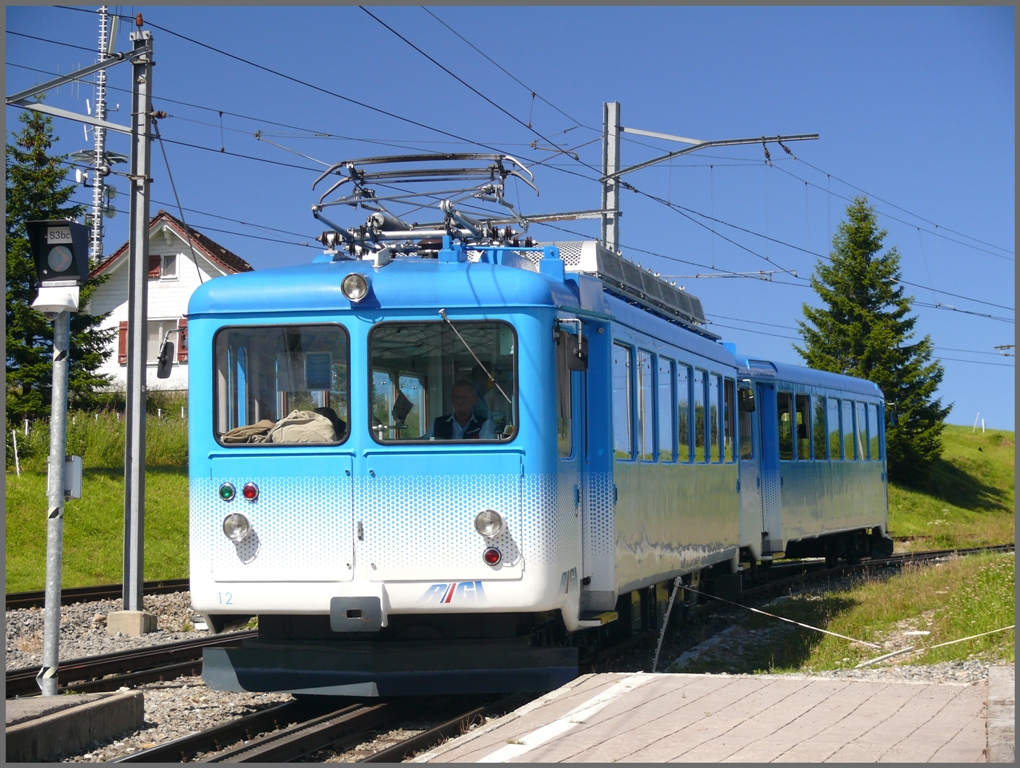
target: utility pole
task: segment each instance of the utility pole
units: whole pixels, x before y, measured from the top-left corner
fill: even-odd
[[[619,253],[619,183],[615,176],[619,170],[620,146],[620,102],[604,103],[603,138],[603,164],[602,217],[601,240],[604,247],[615,253]]]
[[[123,587],[123,610],[108,615],[107,632],[113,634],[118,631],[135,635],[156,630],[156,616],[144,613],[143,597],[144,551],[146,396],[147,298],[150,149],[151,96],[153,64],[151,33],[139,30],[130,34],[135,53],[148,49],[148,55],[141,55],[133,60],[131,121],[130,212],[128,323],[127,334],[127,398],[126,423]]]
[[[114,53],[106,60],[7,97],[6,104],[36,111],[131,135],[132,147],[129,179],[131,183],[131,224],[129,238],[129,289],[128,362],[125,464],[124,611],[109,613],[107,623],[107,633],[141,634],[156,629],[156,616],[142,613],[144,521],[145,433],[145,374],[149,200],[151,95],[153,59],[153,40],[150,32],[140,30],[131,34],[133,49],[130,53]],[[83,115],[28,99],[54,87],[83,78],[97,71],[124,61],[132,62],[132,107],[130,128],[90,115]],[[144,22],[139,13],[135,24],[140,28]]]
[[[791,155],[782,142],[818,139],[818,134],[779,136],[709,141],[705,141],[626,127],[620,125],[620,104],[616,102],[604,103],[602,202],[603,213],[602,226],[602,244],[609,250],[619,253],[619,177],[624,175],[679,156],[705,148],[717,147],[776,142]],[[621,133],[629,133],[693,145],[635,165],[628,168],[620,169],[620,137]]]

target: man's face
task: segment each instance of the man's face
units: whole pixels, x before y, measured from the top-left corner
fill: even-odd
[[[459,422],[464,423],[470,416],[477,401],[477,397],[472,387],[468,386],[458,386],[453,388],[452,393],[452,399],[455,416]]]

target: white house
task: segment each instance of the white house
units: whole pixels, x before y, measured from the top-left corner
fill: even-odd
[[[149,389],[188,389],[187,307],[191,294],[200,284],[224,275],[252,271],[252,267],[245,261],[163,210],[159,210],[149,224],[149,261],[147,307],[148,338],[146,356],[147,369],[146,382]],[[117,329],[116,349],[99,372],[111,375],[113,389],[126,388],[128,296],[129,289],[128,242],[93,270],[91,275],[109,275],[109,279],[94,291],[86,311],[94,315],[110,313],[102,327]],[[170,378],[158,379],[155,374],[158,351],[167,330],[175,328],[181,331],[170,336],[176,347],[176,358]]]

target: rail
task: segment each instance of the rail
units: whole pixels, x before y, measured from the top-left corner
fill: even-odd
[[[91,692],[114,691],[123,686],[176,678],[183,675],[196,674],[201,671],[203,649],[207,647],[234,647],[243,640],[257,637],[257,629],[159,645],[63,661],[58,666],[58,691]],[[40,694],[36,679],[40,666],[34,666],[6,671],[6,698]]]

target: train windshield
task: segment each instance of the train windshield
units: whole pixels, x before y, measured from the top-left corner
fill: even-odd
[[[454,321],[453,325],[438,320],[434,322],[384,323],[374,328],[370,335],[371,433],[377,442],[426,441],[511,440],[516,433],[517,417],[516,375],[517,345],[515,332],[509,324],[499,322]]]
[[[214,424],[216,439],[224,445],[321,442],[335,443],[344,441],[348,436],[349,354],[348,333],[341,325],[322,325],[240,327],[224,328],[217,333],[214,343],[215,369]]]

